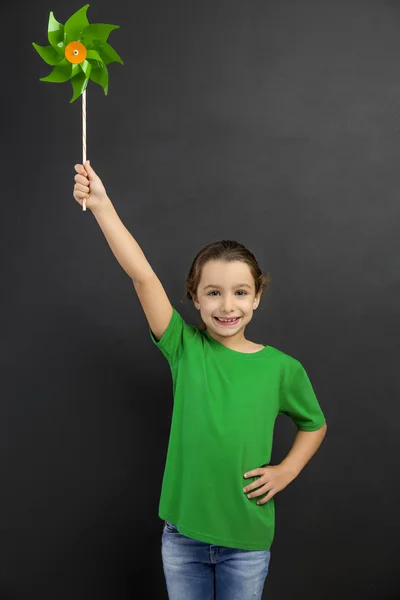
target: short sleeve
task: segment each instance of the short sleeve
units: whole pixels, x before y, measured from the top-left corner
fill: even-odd
[[[151,339],[160,350],[167,360],[171,367],[175,365],[181,354],[185,343],[185,339],[193,335],[193,327],[187,324],[177,310],[173,306],[173,311],[172,316],[167,328],[159,341],[155,337],[150,327],[149,331]]]
[[[304,368],[299,361],[296,361],[293,374],[288,385],[283,391],[281,398],[279,414],[284,414],[290,417],[294,422],[298,429],[305,431],[315,431],[321,428],[326,421],[324,414],[320,406],[309,378]]]

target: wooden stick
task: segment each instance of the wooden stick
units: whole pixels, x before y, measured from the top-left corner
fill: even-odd
[[[85,89],[82,94],[82,140],[83,162],[83,166],[85,165],[86,159],[86,89]],[[83,202],[83,211],[86,211],[86,199],[84,199]]]

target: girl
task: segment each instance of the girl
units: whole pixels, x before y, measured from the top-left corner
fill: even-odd
[[[74,198],[82,206],[83,198],[95,217],[120,265],[131,278],[149,324],[149,336],[168,361],[173,379],[174,402],[170,436],[158,514],[164,522],[161,544],[162,560],[169,600],[260,600],[269,567],[271,547],[274,535],[274,495],[285,488],[300,472],[317,450],[326,432],[325,418],[304,368],[299,361],[271,346],[254,343],[245,338],[245,330],[259,304],[263,290],[269,283],[269,276],[263,276],[253,254],[242,245],[232,241],[217,242],[202,249],[194,259],[186,284],[186,294],[200,313],[204,328],[188,325],[171,304],[162,285],[139,246],[121,222],[100,179],[88,162],[76,165]],[[279,465],[267,466],[270,461],[275,418],[281,413],[291,416],[298,429],[292,449]]]

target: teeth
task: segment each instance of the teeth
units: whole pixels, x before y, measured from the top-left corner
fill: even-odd
[[[226,319],[216,318],[219,320],[225,322],[232,322],[236,320],[237,320],[237,318],[231,319]]]

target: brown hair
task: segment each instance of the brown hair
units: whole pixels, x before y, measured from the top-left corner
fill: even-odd
[[[211,243],[202,248],[195,257],[189,271],[185,284],[185,294],[183,298],[186,298],[193,301],[193,296],[197,296],[197,290],[201,277],[202,269],[205,264],[210,261],[227,261],[225,262],[240,261],[246,263],[249,267],[254,279],[255,285],[255,295],[267,288],[271,282],[270,274],[263,274],[253,253],[242,244],[232,240],[223,240]],[[201,329],[205,328],[204,322],[200,328]]]

